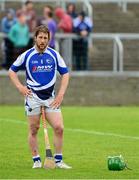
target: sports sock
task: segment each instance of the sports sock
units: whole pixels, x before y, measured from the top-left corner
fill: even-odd
[[[41,162],[41,159],[39,155],[35,156],[32,157],[32,158],[34,162],[39,161]]]
[[[55,163],[58,163],[62,161],[62,154],[56,154],[54,155]]]

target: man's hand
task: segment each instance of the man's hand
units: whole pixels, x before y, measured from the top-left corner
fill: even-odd
[[[83,37],[87,37],[88,33],[86,30],[84,30],[80,32],[80,35]]]
[[[32,94],[32,91],[25,86],[19,86],[18,89],[21,94],[25,96],[30,96],[31,98]]]
[[[19,79],[16,73],[15,71],[14,73],[14,71],[10,69],[9,72],[9,76],[11,79],[13,83],[19,91],[23,96],[32,96],[32,91],[22,84]]]
[[[54,109],[59,108],[59,107],[61,104],[63,100],[63,96],[64,95],[60,94],[58,95],[57,95],[53,102],[50,104],[50,108],[51,107]]]
[[[69,80],[69,73],[67,73],[63,75],[62,76],[60,88],[56,97],[52,103],[50,105],[51,108],[56,109],[54,108],[59,108],[59,107],[61,104],[63,100],[65,92],[67,88]]]

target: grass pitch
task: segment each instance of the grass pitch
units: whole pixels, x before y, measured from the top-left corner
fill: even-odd
[[[64,156],[64,161],[74,168],[70,170],[65,170],[57,169],[53,170],[37,169],[32,169],[32,161],[27,139],[28,129],[23,107],[18,106],[0,106],[0,179],[5,179],[79,179],[135,179],[139,178],[139,112],[138,107],[63,107],[62,109],[64,117],[65,132],[64,133],[64,148],[63,152]],[[122,154],[127,161],[129,167],[133,169],[132,171],[126,170],[117,172],[109,171],[107,168],[107,157],[110,155],[118,155]],[[39,133],[39,147],[42,160],[44,160],[45,152],[43,128],[41,126]],[[49,134],[51,143],[52,145],[52,130],[50,127]]]

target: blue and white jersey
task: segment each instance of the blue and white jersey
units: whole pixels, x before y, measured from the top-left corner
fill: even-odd
[[[82,22],[79,17],[78,17],[74,19],[73,22],[74,32],[79,33],[81,31],[85,30],[89,32],[91,32],[93,27],[93,23],[91,19],[89,18],[91,17],[85,17]]]
[[[22,54],[21,54],[13,64],[11,67],[11,71],[12,69],[15,73],[16,72],[22,69],[26,70],[26,79],[27,87],[33,91],[40,99],[45,100],[49,98],[50,97],[54,96],[54,86],[56,81],[56,77],[57,71],[62,75],[66,73],[68,73],[68,69],[63,59],[58,52],[49,47],[47,48],[46,48],[45,52],[41,54],[33,47]]]

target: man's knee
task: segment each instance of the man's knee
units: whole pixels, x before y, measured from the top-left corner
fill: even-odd
[[[56,134],[61,135],[63,135],[64,127],[63,125],[56,125],[54,129]]]
[[[36,135],[39,129],[39,125],[34,125],[34,124],[30,126],[30,132],[32,136]]]

